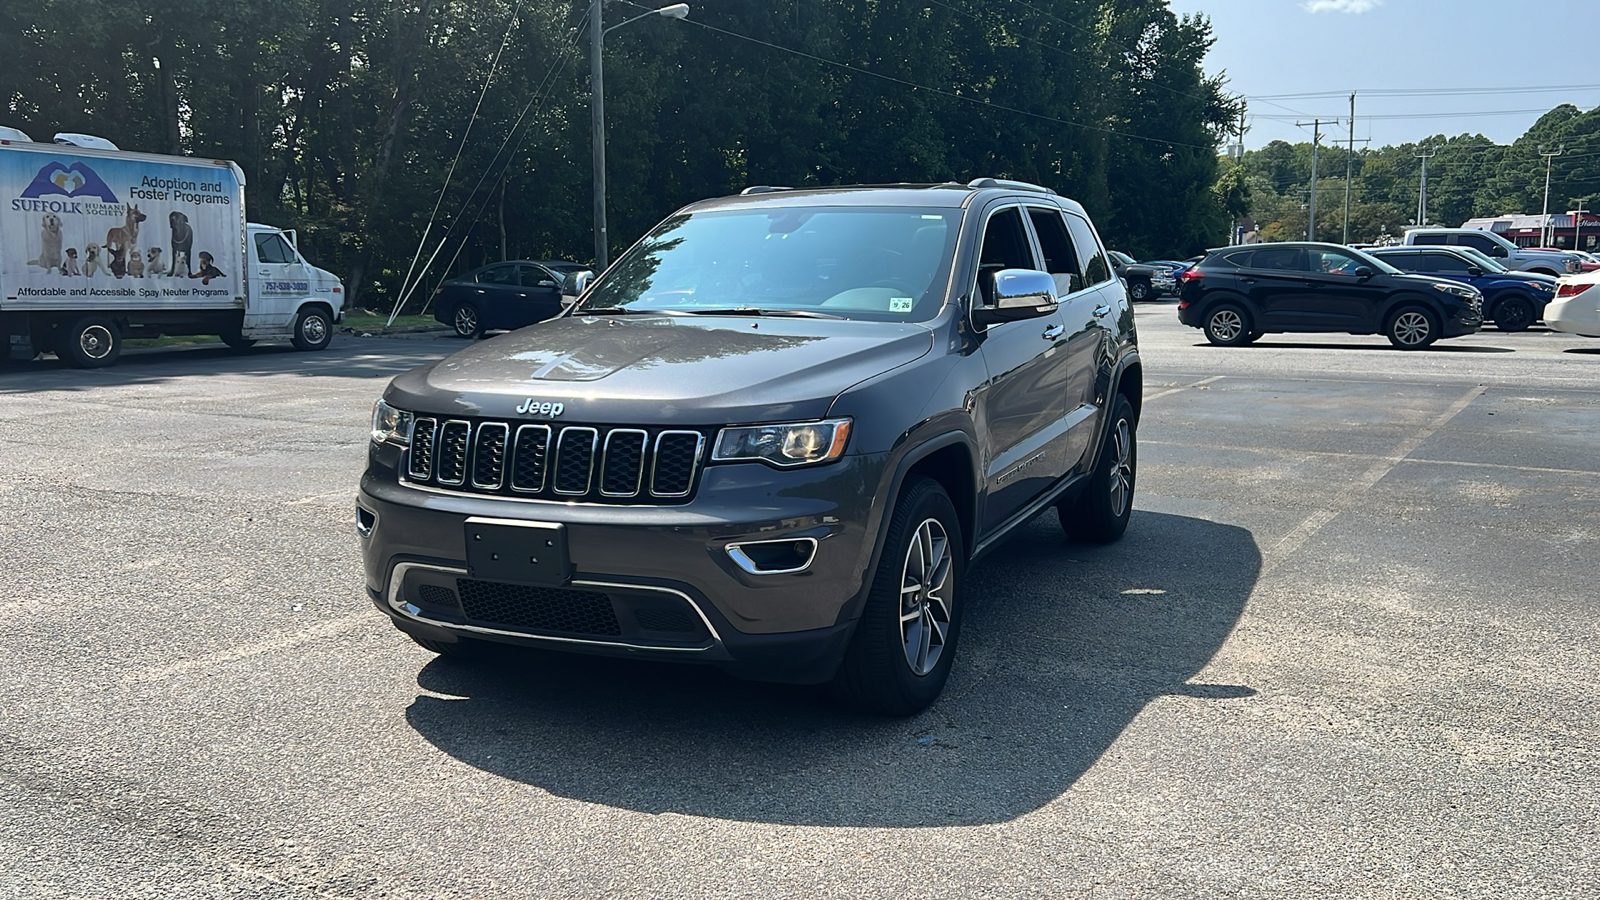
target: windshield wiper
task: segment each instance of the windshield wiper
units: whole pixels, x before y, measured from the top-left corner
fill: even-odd
[[[658,315],[667,316],[682,315],[682,313],[676,310],[637,308],[613,306],[609,307],[580,308],[572,310],[571,315],[577,316],[632,315]]]
[[[782,317],[792,317],[840,320],[846,317],[837,315],[809,310],[793,309],[770,309],[755,307],[738,307],[734,308],[716,308],[706,309],[700,308],[680,310],[684,314],[703,315]]]

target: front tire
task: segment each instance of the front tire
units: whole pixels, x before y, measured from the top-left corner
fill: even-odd
[[[943,690],[955,654],[960,623],[965,548],[960,523],[950,498],[938,481],[915,476],[907,481],[897,500],[865,606],[840,669],[831,686],[837,697],[861,709],[886,716],[909,717],[929,707]]]
[[[114,322],[102,316],[85,316],[75,320],[57,333],[57,355],[75,367],[84,368],[98,368],[112,365],[119,358],[123,348],[122,335]]]
[[[481,322],[478,311],[472,303],[463,303],[455,309],[452,318],[452,322],[456,335],[469,340],[478,338],[482,334]]]
[[[1152,287],[1147,283],[1140,281],[1136,281],[1129,284],[1128,289],[1129,297],[1131,301],[1139,302],[1149,300],[1152,295]]]
[[[1386,335],[1394,346],[1401,349],[1412,350],[1425,348],[1436,340],[1439,334],[1439,327],[1433,314],[1420,306],[1407,306],[1397,311],[1390,319],[1386,331]]]
[[[1497,330],[1508,332],[1518,332],[1526,330],[1534,321],[1536,317],[1532,303],[1526,297],[1515,295],[1501,300],[1494,309],[1493,318]]]
[[[297,350],[308,351],[327,349],[333,336],[333,325],[330,314],[321,307],[312,306],[303,308],[299,313],[295,322],[292,343]]]
[[[1251,326],[1248,314],[1240,307],[1231,303],[1223,303],[1214,307],[1207,313],[1203,328],[1207,340],[1215,346],[1239,346],[1250,342]]]
[[[1111,543],[1123,537],[1131,517],[1137,466],[1137,423],[1130,400],[1118,393],[1096,468],[1082,492],[1071,503],[1057,504],[1059,523],[1070,538],[1097,543]]]

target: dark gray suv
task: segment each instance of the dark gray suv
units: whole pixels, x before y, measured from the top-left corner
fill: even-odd
[[[969,184],[752,190],[680,209],[630,249],[563,316],[502,336],[395,378],[375,408],[370,453],[356,509],[369,594],[397,627],[437,654],[467,654],[491,641],[623,656],[714,664],[750,678],[831,685],[845,700],[884,714],[910,715],[934,701],[948,676],[960,631],[965,567],[1052,504],[1069,535],[1098,542],[1120,538],[1131,515],[1142,378],[1130,304],[1082,207],[1042,187],[982,178]]]

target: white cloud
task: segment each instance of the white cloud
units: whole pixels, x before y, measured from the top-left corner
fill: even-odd
[[[1309,0],[1302,5],[1306,11],[1313,13],[1331,12],[1350,13],[1364,13],[1380,5],[1384,0]]]

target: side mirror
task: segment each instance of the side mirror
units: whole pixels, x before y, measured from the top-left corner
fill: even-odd
[[[1474,265],[1469,265],[1467,268],[1467,274],[1472,277],[1478,277],[1483,275],[1484,271],[1480,266]]]
[[[579,295],[583,294],[589,284],[595,277],[595,273],[591,270],[584,270],[574,274],[571,279],[572,291],[574,295]]]
[[[1357,266],[1353,271],[1354,275],[1359,278],[1366,278],[1375,275],[1374,270],[1367,266]]]
[[[1054,278],[1049,274],[1038,270],[1018,269],[1004,269],[992,274],[990,295],[994,304],[974,309],[973,318],[975,323],[982,326],[1041,317],[1055,312],[1058,307]]]
[[[1509,256],[1509,252],[1505,248],[1498,245],[1494,245],[1490,248],[1489,255],[1494,257],[1505,258]]]

